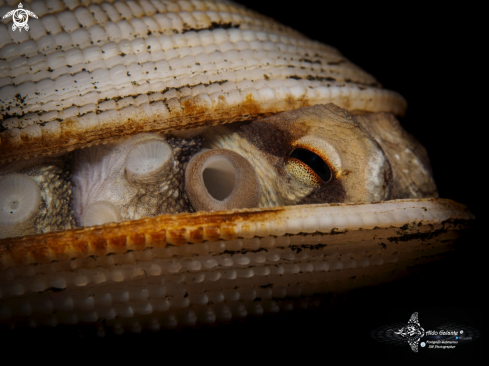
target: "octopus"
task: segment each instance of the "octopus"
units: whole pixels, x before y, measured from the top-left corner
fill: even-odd
[[[426,150],[417,139],[405,131],[398,120],[408,107],[402,95],[382,88],[376,79],[346,59],[335,48],[310,40],[292,29],[229,1],[117,1],[74,6],[60,1],[48,9],[42,1],[28,4],[40,18],[30,20],[31,31],[18,34],[1,25],[0,132],[0,323],[12,328],[88,324],[105,334],[217,323],[309,304],[317,294],[338,293],[394,280],[408,274],[411,268],[443,257],[473,215],[461,204],[439,197]]]

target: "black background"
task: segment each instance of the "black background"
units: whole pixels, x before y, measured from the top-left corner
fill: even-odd
[[[290,336],[294,333],[299,344],[313,343],[340,356],[345,351],[349,357],[362,359],[366,356],[393,358],[434,358],[459,359],[481,357],[485,335],[471,349],[460,347],[456,350],[415,354],[406,346],[402,353],[397,347],[383,345],[367,338],[369,331],[378,326],[408,320],[412,312],[419,311],[421,325],[428,329],[442,324],[444,319],[472,325],[481,330],[487,322],[481,306],[488,304],[485,299],[486,277],[483,269],[485,248],[488,241],[482,234],[485,217],[483,203],[487,202],[485,188],[485,160],[488,155],[484,148],[487,92],[483,86],[487,81],[484,49],[488,38],[483,36],[483,22],[479,15],[481,10],[462,5],[437,7],[414,6],[399,2],[378,7],[371,2],[336,2],[298,1],[291,5],[258,1],[237,1],[294,29],[311,38],[338,48],[347,58],[377,78],[384,88],[397,91],[406,98],[408,105],[406,116],[401,119],[401,124],[427,148],[440,196],[466,204],[476,218],[469,231],[457,243],[452,256],[425,272],[392,284],[364,290],[360,293],[352,296],[340,305],[319,314],[303,314],[290,317]],[[306,337],[299,341],[298,334],[307,334],[320,339]]]
[[[185,356],[207,353],[209,362],[230,351],[239,357],[243,352],[258,360],[263,352],[273,356],[299,355],[305,361],[320,358],[327,362],[339,357],[346,361],[357,358],[361,360],[389,358],[407,359],[434,358],[459,359],[481,357],[484,343],[485,316],[483,310],[487,289],[484,265],[487,239],[482,233],[485,216],[483,204],[487,201],[485,127],[487,123],[487,79],[484,62],[484,49],[487,45],[487,38],[482,36],[481,9],[462,6],[454,7],[423,8],[399,5],[373,6],[371,2],[353,3],[298,1],[288,3],[263,1],[238,1],[301,32],[311,38],[336,47],[349,59],[376,77],[385,88],[397,91],[408,100],[408,112],[401,122],[428,150],[440,196],[465,204],[477,218],[467,233],[458,243],[452,256],[425,272],[391,284],[362,290],[329,309],[316,311],[294,312],[227,326],[96,339],[75,337],[77,345],[125,347],[129,349],[160,352],[164,349]],[[414,354],[408,347],[386,346],[369,338],[370,331],[382,325],[407,321],[414,310],[419,312],[421,325],[430,330],[448,320],[474,326],[483,332],[482,338],[471,346],[460,346],[456,350]],[[38,335],[10,336],[13,342],[28,339],[39,341]],[[47,342],[61,342],[60,337],[47,334]]]
[[[487,92],[483,86],[487,79],[484,50],[487,40],[482,36],[483,28],[479,9],[463,5],[434,7],[414,6],[401,1],[378,7],[371,2],[336,2],[298,1],[291,5],[258,1],[238,1],[241,3],[301,32],[308,37],[336,47],[350,60],[374,76],[385,88],[399,92],[408,101],[408,110],[401,122],[406,130],[418,138],[428,151],[440,197],[449,198],[466,205],[477,218],[469,230],[458,242],[452,257],[425,272],[391,285],[366,290],[362,293],[349,299],[342,305],[316,315],[308,314],[291,319],[291,329],[303,334],[313,333],[324,339],[323,348],[338,353],[347,352],[350,357],[362,359],[366,355],[390,358],[407,358],[440,357],[450,359],[476,357],[482,354],[483,337],[472,350],[460,348],[454,352],[413,354],[407,346],[401,353],[397,347],[386,346],[367,339],[371,329],[384,324],[407,320],[412,312],[419,311],[421,326],[430,320],[435,324],[443,318],[472,324],[480,330],[487,323],[481,307],[488,302],[483,300],[486,276],[483,271],[485,247],[488,241],[482,234],[485,215],[483,205],[485,198],[485,160],[488,155],[484,148]]]

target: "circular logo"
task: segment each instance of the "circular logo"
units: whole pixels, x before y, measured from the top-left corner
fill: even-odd
[[[23,9],[23,6],[20,2],[18,5],[18,9],[13,10],[6,13],[2,18],[3,19],[9,18],[11,15],[13,22],[12,27],[12,31],[19,30],[20,33],[23,28],[27,31],[29,30],[28,20],[30,16],[34,18],[38,18],[36,14],[35,14],[29,10]]]
[[[420,346],[421,344],[421,347],[425,347],[426,343],[425,345],[425,342],[421,342]]]
[[[23,9],[16,9],[13,14],[13,21],[15,25],[19,28],[23,28],[27,25],[28,19],[28,13]]]

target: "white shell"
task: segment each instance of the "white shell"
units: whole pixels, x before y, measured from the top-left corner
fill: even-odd
[[[36,2],[28,5],[40,18],[29,18],[31,31],[22,33],[9,31],[9,24],[0,26],[0,117],[4,132],[0,134],[0,161],[18,159],[20,155],[27,156],[72,150],[90,143],[142,131],[171,130],[243,120],[309,105],[331,102],[346,109],[404,114],[406,101],[397,93],[383,89],[374,78],[344,58],[336,49],[308,39],[295,31],[233,3],[224,1],[186,2],[134,1],[84,5],[58,1],[51,14]]]
[[[289,302],[308,302],[308,296],[317,293],[337,292],[394,279],[412,266],[432,261],[453,248],[457,225],[453,220],[468,220],[474,218],[463,206],[448,200],[426,199],[422,200],[400,200],[374,204],[307,205],[275,208],[263,213],[260,209],[217,212],[208,217],[203,213],[159,217],[77,230],[73,236],[79,238],[60,251],[58,241],[65,233],[52,233],[41,236],[11,239],[11,251],[0,245],[0,296],[2,300],[0,323],[20,324],[26,315],[40,325],[52,318],[59,324],[92,323],[104,326],[117,333],[119,328],[130,331],[133,322],[142,322],[140,327],[151,329],[151,323],[171,328],[177,325],[203,324],[278,311],[284,297]],[[48,244],[44,256],[36,251],[41,241]],[[204,231],[199,244],[192,244],[199,229]],[[52,287],[64,290],[56,292],[44,291]],[[34,257],[38,265],[29,265]],[[187,318],[188,311],[196,313]],[[89,256],[98,257],[95,263]],[[185,244],[176,246],[164,243]]]

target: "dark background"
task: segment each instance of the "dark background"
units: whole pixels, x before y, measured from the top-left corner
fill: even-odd
[[[483,313],[482,306],[488,307],[485,298],[487,276],[483,270],[487,239],[482,233],[485,216],[483,204],[487,202],[485,164],[488,155],[484,148],[487,98],[489,94],[484,88],[487,81],[485,46],[488,38],[483,36],[481,10],[459,4],[455,7],[416,7],[399,1],[382,7],[370,2],[347,2],[301,1],[286,3],[258,1],[237,1],[244,5],[295,29],[309,37],[335,47],[353,62],[377,78],[384,88],[397,91],[406,98],[408,105],[406,116],[400,120],[404,128],[416,137],[427,149],[440,196],[465,204],[477,218],[470,228],[458,242],[452,256],[426,271],[396,283],[362,291],[334,308],[315,314],[309,313],[290,317],[290,334],[313,334],[320,339],[303,338],[300,344],[321,344],[324,351],[336,351],[337,356],[346,351],[349,357],[362,359],[366,356],[393,358],[433,358],[427,353],[414,354],[407,346],[401,353],[397,347],[383,345],[367,338],[369,331],[378,326],[408,320],[412,312],[419,311],[421,325],[442,322],[442,318],[473,325],[480,330],[485,327],[487,317]],[[453,352],[443,351],[434,356],[449,359],[481,357],[484,335],[471,349],[460,347]]]
[[[488,154],[483,152],[482,142],[484,133],[486,101],[489,94],[485,86],[487,79],[487,57],[484,52],[488,37],[483,38],[481,24],[477,8],[470,9],[460,5],[456,7],[422,8],[392,4],[387,7],[374,6],[370,1],[360,5],[344,2],[300,1],[293,6],[277,2],[237,0],[242,4],[297,30],[308,37],[335,47],[350,60],[375,77],[385,88],[399,92],[408,102],[407,114],[401,121],[405,129],[414,135],[428,150],[440,196],[466,204],[477,217],[482,215],[480,202],[483,196],[478,188],[483,182],[484,169],[479,165]]]
[[[409,107],[406,115],[401,121],[405,129],[418,138],[428,151],[440,196],[465,204],[477,218],[450,257],[426,271],[395,283],[361,290],[340,301],[331,308],[314,311],[294,312],[227,326],[100,339],[72,337],[66,338],[72,346],[98,346],[150,351],[166,349],[183,356],[207,354],[206,360],[211,361],[228,352],[234,353],[234,358],[244,353],[259,360],[261,351],[271,356],[301,356],[304,361],[320,358],[327,362],[339,357],[345,361],[390,358],[406,359],[433,358],[461,359],[482,357],[486,319],[482,308],[488,304],[483,299],[487,291],[486,276],[483,270],[487,240],[482,234],[485,217],[482,204],[487,202],[486,161],[488,156],[484,145],[486,118],[487,81],[484,49],[487,45],[487,37],[482,37],[481,9],[464,7],[416,8],[412,6],[390,5],[386,8],[376,7],[370,3],[296,1],[292,2],[263,1],[239,1],[239,2],[301,32],[311,38],[336,47],[349,59],[376,77],[385,88],[397,91],[407,99]],[[386,346],[369,338],[370,331],[382,325],[407,321],[413,311],[418,311],[421,324],[426,329],[432,329],[448,320],[472,326],[482,331],[482,338],[472,345],[459,346],[456,350],[414,354],[408,347]],[[11,342],[30,340],[39,341],[39,332],[34,335],[11,336]],[[45,341],[57,343],[63,340],[47,333]]]

